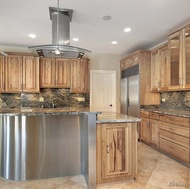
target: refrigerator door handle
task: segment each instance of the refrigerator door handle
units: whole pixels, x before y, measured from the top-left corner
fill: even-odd
[[[130,101],[128,97],[127,99],[127,105],[129,108],[130,105]]]

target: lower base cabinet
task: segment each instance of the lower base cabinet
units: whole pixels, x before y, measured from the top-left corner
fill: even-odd
[[[97,172],[97,184],[109,182],[113,182],[118,181],[129,179],[134,179],[136,175],[137,171],[137,123],[106,123],[102,124],[98,123],[97,126]]]
[[[185,117],[175,116],[157,113],[154,113],[145,111],[141,111],[141,140],[145,142],[151,146],[154,147],[167,155],[174,158],[174,159],[178,160],[186,165],[190,166],[190,119]]]

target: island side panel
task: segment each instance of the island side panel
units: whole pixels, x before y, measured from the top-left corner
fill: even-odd
[[[97,184],[104,183],[119,181],[129,179],[135,179],[137,172],[137,122],[133,122],[129,123],[128,122],[124,123],[98,123],[97,126]]]

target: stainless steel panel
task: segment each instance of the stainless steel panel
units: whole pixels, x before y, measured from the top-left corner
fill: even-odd
[[[14,180],[21,180],[36,179],[65,176],[68,176],[80,174],[84,174],[88,185],[90,189],[96,188],[96,113],[88,113],[90,114],[78,115],[63,115],[55,116],[57,115],[39,116],[0,116],[0,176],[7,179]]]
[[[120,112],[123,114],[127,114],[127,104],[128,92],[127,87],[128,89],[128,82],[127,78],[123,78],[122,80],[121,78],[121,101]]]
[[[127,114],[131,116],[138,117],[140,117],[140,107],[139,102],[140,104],[139,99],[139,75],[136,75],[128,77],[128,112]]]

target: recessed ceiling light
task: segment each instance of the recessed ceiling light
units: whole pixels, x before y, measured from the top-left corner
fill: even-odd
[[[114,44],[117,44],[117,41],[113,41],[110,43]]]
[[[128,27],[123,30],[126,32],[130,32],[131,30],[132,29]]]
[[[79,41],[79,39],[77,38],[73,38],[73,41]]]
[[[106,21],[111,20],[111,16],[107,15],[103,15],[105,16],[102,16],[102,20]]]
[[[34,34],[29,34],[29,37],[32,38],[36,38],[36,35]]]

